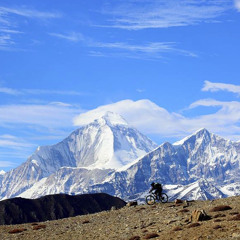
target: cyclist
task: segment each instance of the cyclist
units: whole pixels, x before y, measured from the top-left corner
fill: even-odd
[[[151,184],[151,188],[149,192],[150,194],[153,190],[154,192],[154,194],[159,197],[159,200],[161,198],[162,190],[162,185],[160,183],[156,183],[152,182]]]

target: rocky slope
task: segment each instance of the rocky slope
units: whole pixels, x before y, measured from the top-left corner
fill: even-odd
[[[15,225],[10,225],[0,226],[0,237],[2,240],[17,239],[41,240],[50,239],[55,239],[90,240],[94,239],[99,240],[112,240],[116,239],[123,240],[142,240],[147,239],[166,240],[175,240],[179,239],[184,240],[202,240],[206,239],[215,240],[229,240],[240,239],[240,227],[239,223],[240,217],[240,197],[232,197],[230,198],[220,199],[212,201],[193,201],[188,203],[188,206],[184,204],[177,204],[172,203],[158,204],[151,206],[145,205],[141,205],[134,207],[125,207],[118,210],[106,211],[94,214],[85,215],[58,220],[39,223]],[[212,217],[209,220],[194,222],[189,221],[191,215],[194,210],[202,210]],[[231,208],[223,211],[219,207],[224,205]]]

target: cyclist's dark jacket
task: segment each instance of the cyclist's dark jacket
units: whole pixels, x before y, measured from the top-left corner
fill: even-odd
[[[155,183],[152,187],[150,191],[149,192],[149,193],[155,190],[155,194],[160,196],[162,192],[162,185],[159,183]]]

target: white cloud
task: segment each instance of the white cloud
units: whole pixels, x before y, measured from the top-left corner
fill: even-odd
[[[124,100],[118,102],[106,105],[101,106],[91,111],[84,113],[80,115],[74,119],[74,124],[77,126],[81,125],[85,125],[90,122],[102,116],[106,111],[110,111],[118,113],[122,116],[127,120],[129,124],[135,127],[141,131],[147,134],[178,135],[184,129],[179,126],[184,117],[179,115],[175,113],[170,113],[165,109],[160,107],[149,100],[142,100],[136,101],[128,100]],[[174,123],[178,122],[178,124]]]
[[[17,149],[26,148],[30,148],[34,146],[33,144],[28,143],[22,139],[15,136],[9,135],[0,135],[0,148],[1,148],[5,147],[3,148]]]
[[[21,94],[21,92],[15,89],[10,88],[0,87],[0,93],[3,93],[13,95],[17,95]]]
[[[0,48],[2,49],[6,49],[10,46],[15,44],[15,42],[14,42],[9,34],[2,34],[4,35],[0,35]]]
[[[227,137],[233,140],[240,140],[240,129],[239,125],[240,121],[240,102],[224,102],[207,99],[202,99],[190,105],[190,109],[192,109],[201,106],[210,107],[217,106],[221,109],[215,111],[215,113],[196,116],[191,118],[175,113],[171,113],[150,101],[151,100],[140,100],[138,101],[126,100],[106,105],[101,106],[86,113],[81,114],[74,119],[74,124],[77,126],[86,124],[102,116],[106,111],[110,111],[118,113],[124,117],[128,122],[131,125],[135,127],[145,134],[154,135],[158,135],[164,138],[170,137],[179,138],[186,136],[203,127],[207,128],[210,131]]]
[[[40,126],[41,127],[52,128],[71,127],[73,117],[77,114],[81,113],[83,110],[79,108],[72,106],[60,104],[37,105],[35,104],[30,105],[20,105],[0,105],[0,126],[9,125],[13,125],[17,126],[17,124],[34,125]]]
[[[234,4],[236,9],[239,11],[240,11],[240,0],[234,0]]]
[[[190,107],[193,108],[201,106],[208,107],[216,107],[220,108],[214,113],[200,116],[194,118],[189,121],[190,126],[201,124],[207,128],[212,130],[214,132],[227,136],[232,139],[240,139],[240,102],[234,101],[228,102],[224,102],[215,100],[207,99],[203,99],[192,103]]]
[[[10,161],[0,161],[0,166],[1,168],[10,167],[15,167],[16,165],[16,164]]]
[[[108,6],[103,13],[113,17],[109,19],[110,23],[105,26],[125,29],[132,30],[138,30],[148,28],[166,28],[171,27],[193,25],[198,23],[211,21],[220,16],[227,10],[231,8],[231,1],[227,0],[221,1],[211,0],[207,1],[201,0],[183,0],[179,1],[165,0],[145,0],[141,1],[126,1],[120,3],[110,4],[106,6]]]
[[[229,84],[223,83],[214,83],[209,81],[205,81],[204,84],[204,88],[203,86],[202,91],[209,91],[213,92],[220,91],[226,91],[236,93],[239,95],[240,95],[240,85]]]

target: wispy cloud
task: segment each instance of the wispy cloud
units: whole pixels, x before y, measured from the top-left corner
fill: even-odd
[[[36,145],[27,141],[23,138],[11,135],[0,135],[0,153],[1,151],[0,158],[0,167],[7,168],[16,166],[16,163],[7,160],[12,160],[16,161],[16,159],[26,159],[30,154],[36,146]]]
[[[236,9],[239,11],[240,11],[240,0],[234,0],[234,4]]]
[[[0,50],[10,50],[15,49],[16,41],[13,39],[17,39],[12,35],[19,34],[24,34],[24,32],[23,31],[19,31],[18,20],[19,17],[29,19],[47,20],[49,19],[60,18],[61,14],[57,12],[53,12],[41,11],[24,7],[16,7],[12,8],[8,7],[0,6]]]
[[[147,59],[151,59],[162,58],[164,53],[170,53],[177,54],[190,57],[197,57],[197,54],[193,52],[187,50],[181,49],[177,47],[177,43],[173,42],[152,42],[144,44],[131,44],[123,42],[101,42],[95,41],[89,37],[83,36],[81,33],[73,32],[71,34],[49,33],[49,35],[63,39],[69,41],[77,43],[80,42],[89,48],[94,49],[103,49],[101,50],[90,50],[89,53],[90,56],[101,57],[123,57]]]
[[[2,29],[1,27],[0,32],[5,33],[19,34],[23,33],[23,32],[16,30],[9,29],[3,28]]]
[[[28,143],[22,139],[15,136],[9,135],[0,135],[0,148],[7,148],[14,149],[29,148],[35,146],[32,144]]]
[[[226,91],[234,93],[237,93],[240,97],[240,85],[229,84],[223,83],[214,83],[209,81],[205,81],[204,84],[204,88],[203,86],[202,91],[209,91],[213,92],[220,91]]]
[[[141,93],[145,92],[145,89],[136,88],[138,89],[135,90],[139,93]]]
[[[3,93],[13,95],[17,95],[22,94],[22,92],[15,89],[3,87],[0,87],[0,93]]]
[[[77,95],[81,96],[83,95],[87,95],[89,94],[84,92],[70,91],[55,90],[39,89],[21,89],[23,90],[19,90],[24,94],[31,94],[35,95],[46,94],[63,95],[74,95],[72,96]]]
[[[56,12],[49,12],[41,11],[33,9],[18,7],[20,8],[18,8],[0,7],[0,11],[1,15],[4,15],[13,14],[29,18],[50,19],[48,18],[57,18],[61,17],[61,14]]]
[[[68,34],[54,33],[49,33],[50,36],[53,36],[58,38],[67,40],[73,42],[75,42],[84,41],[85,39],[81,33],[73,32]]]
[[[80,108],[75,106],[64,104],[49,104],[43,105],[37,104],[39,105],[33,104],[29,105],[25,104],[20,105],[0,105],[0,126],[18,126],[19,123],[21,126],[30,127],[34,125],[36,126],[43,127],[48,128],[46,129],[52,128],[59,129],[57,128],[71,127],[73,117],[84,110]]]
[[[4,134],[0,135],[0,165],[1,167],[1,161],[21,159],[22,160],[26,159],[34,150],[38,145],[45,144],[48,142],[53,142],[60,141],[70,133],[73,129],[73,118],[84,110],[79,107],[61,102],[54,102],[47,104],[26,104],[4,105],[0,105],[0,129],[4,129],[4,131],[14,132],[17,136],[9,134]],[[11,167],[10,165],[5,167]]]
[[[10,161],[0,161],[0,166],[1,168],[14,167],[16,166],[16,164]]]
[[[111,4],[102,12],[110,17],[109,22],[105,27],[110,27],[126,29],[131,30],[138,30],[148,28],[164,28],[182,26],[192,25],[197,24],[203,22],[208,22],[220,16],[227,10],[231,8],[231,1],[227,0],[221,1],[211,0],[207,1],[203,0],[196,1],[196,0],[169,1],[163,0],[143,0],[141,1],[126,1],[119,3],[115,4]]]
[[[12,39],[10,34],[1,34],[0,32],[0,49],[4,49],[2,50],[6,49],[6,51],[8,47],[14,45],[15,43]]]
[[[131,56],[135,56],[151,58],[161,58],[163,53],[171,53],[178,54],[186,56],[194,57],[198,57],[195,53],[185,50],[177,48],[176,43],[172,42],[153,42],[146,44],[141,44],[143,45],[137,44],[131,44],[120,42],[116,42],[114,43],[95,43],[93,46],[100,48],[105,48],[113,50],[117,50],[121,51],[120,53],[130,54],[128,55]],[[131,55],[134,53],[136,55]]]
[[[79,96],[88,95],[88,93],[73,91],[52,90],[44,89],[16,89],[4,87],[0,87],[0,93],[8,94],[13,95],[27,95],[25,94],[36,95],[48,94],[55,95],[66,95]]]

